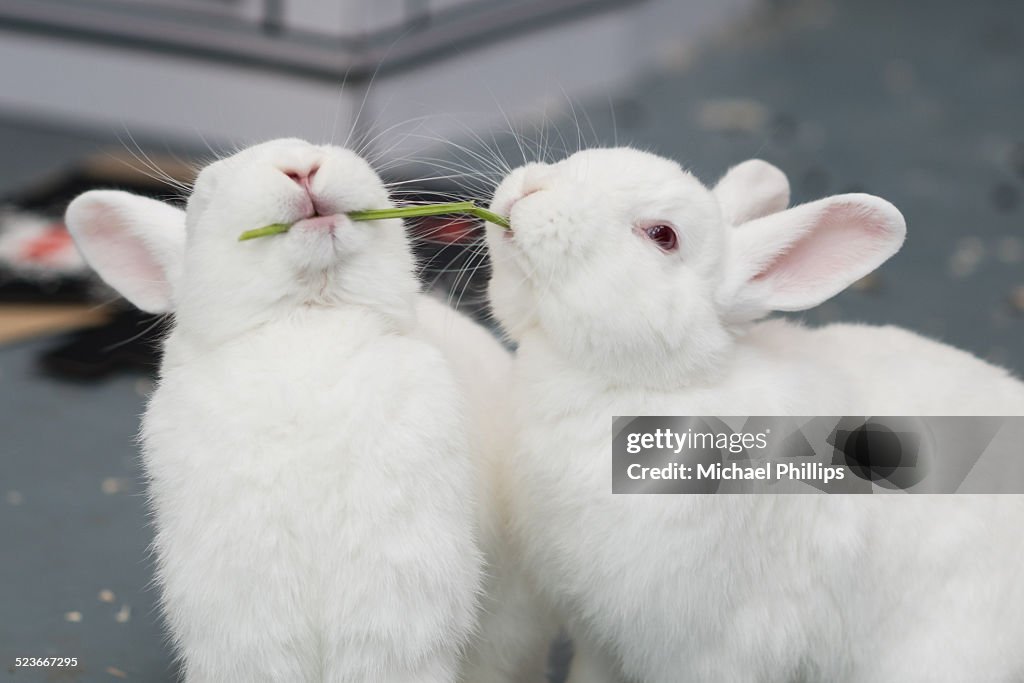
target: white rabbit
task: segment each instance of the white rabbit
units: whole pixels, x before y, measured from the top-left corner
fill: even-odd
[[[498,188],[491,208],[511,218],[512,232],[488,227],[493,270],[489,293],[497,317],[519,345],[512,377],[518,450],[509,461],[514,527],[530,574],[565,619],[578,649],[571,680],[590,683],[627,678],[639,683],[792,681],[861,683],[1024,680],[1024,533],[1024,496],[655,496],[611,494],[611,421],[615,415],[813,415],[1024,414],[1024,385],[971,355],[894,328],[831,326],[816,331],[785,321],[753,322],[771,311],[812,308],[879,266],[900,248],[906,228],[901,214],[886,201],[864,194],[838,195],[785,210],[789,195],[785,175],[761,161],[745,162],[710,190],[673,162],[631,149],[593,149],[551,165],[535,164],[515,170]]]
[[[459,658],[475,627],[482,563],[476,540],[476,474],[470,452],[465,402],[442,352],[416,326],[416,309],[422,307],[409,246],[400,220],[355,224],[343,213],[390,205],[384,185],[366,162],[348,150],[283,139],[252,147],[202,170],[185,212],[149,199],[110,190],[85,193],[68,206],[67,223],[85,257],[107,282],[145,311],[175,312],[158,383],[143,420],[142,443],[156,533],[154,546],[163,607],[188,682],[324,681],[382,683],[448,683],[458,679]],[[239,243],[242,231],[278,222],[297,222],[287,234]]]

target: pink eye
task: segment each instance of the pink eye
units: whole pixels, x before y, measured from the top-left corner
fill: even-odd
[[[675,251],[678,247],[678,239],[675,231],[672,227],[662,224],[648,226],[642,230],[643,234],[665,252],[670,252]]]

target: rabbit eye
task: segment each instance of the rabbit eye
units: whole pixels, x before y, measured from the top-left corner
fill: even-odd
[[[675,251],[678,247],[678,239],[675,231],[672,227],[662,224],[648,226],[642,230],[643,235],[652,241],[661,249],[666,252],[670,252]]]

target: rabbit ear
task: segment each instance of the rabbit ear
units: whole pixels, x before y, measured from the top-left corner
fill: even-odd
[[[124,192],[103,190],[86,192],[70,203],[65,215],[65,222],[84,258],[106,282],[139,308],[149,313],[162,313],[172,311],[172,292],[181,273],[185,246],[185,215],[183,211],[158,201]]]
[[[789,205],[790,189],[787,177],[781,170],[769,163],[758,159],[750,159],[731,168],[713,188],[713,192],[718,200],[727,224],[736,225],[783,210]]]
[[[874,270],[899,250],[905,236],[906,228],[903,216],[893,205],[877,197],[864,194],[849,194],[835,196],[802,205],[748,222],[730,231],[730,250],[727,259],[727,274],[719,298],[731,320],[752,320],[772,310],[785,311],[804,310],[825,301]]]

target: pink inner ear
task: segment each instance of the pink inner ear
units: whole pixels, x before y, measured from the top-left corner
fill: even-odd
[[[802,236],[756,274],[752,281],[769,281],[775,296],[803,298],[829,297],[870,272],[895,251],[892,245],[898,246],[898,235],[883,212],[874,207],[851,201],[828,204],[808,217],[811,224],[804,227]]]
[[[143,309],[153,311],[166,310],[169,305],[171,293],[166,273],[139,236],[133,234],[118,223],[118,218],[108,210],[102,212],[84,231],[82,245],[88,259],[99,274],[112,286]]]

